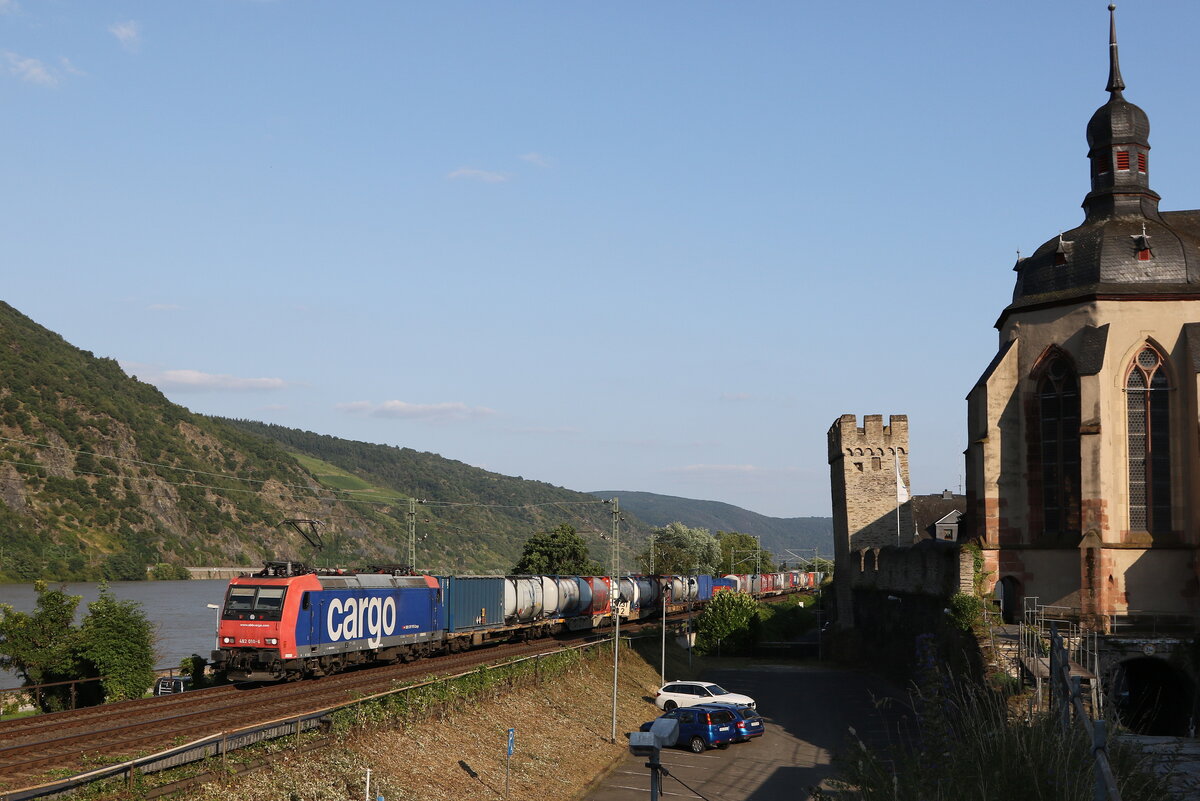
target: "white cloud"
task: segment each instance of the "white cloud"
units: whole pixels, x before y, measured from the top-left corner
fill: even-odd
[[[37,59],[25,57],[11,51],[3,51],[2,55],[11,74],[28,83],[49,87],[58,86],[59,80],[44,63]]]
[[[520,159],[533,164],[537,166],[546,168],[554,166],[555,160],[550,157],[535,152],[531,152],[519,156]]]
[[[527,427],[514,427],[507,429],[512,433],[550,436],[569,435],[574,436],[582,433],[579,428],[568,426],[547,426],[543,427],[535,426]]]
[[[121,362],[121,366],[129,375],[140,369],[139,379],[165,390],[204,392],[215,391],[249,392],[256,391],[273,391],[286,388],[289,384],[281,378],[245,378],[224,374],[212,374],[190,369],[158,370],[148,365],[135,363]]]
[[[710,474],[743,474],[761,472],[763,468],[753,465],[746,464],[740,465],[698,464],[693,464],[674,468],[668,468],[666,472]]]
[[[494,410],[484,407],[471,407],[461,402],[447,402],[432,404],[415,404],[397,400],[390,400],[378,404],[367,401],[346,402],[337,404],[335,408],[348,413],[380,418],[420,419],[438,421],[464,420],[491,416],[495,414]]]
[[[447,174],[446,178],[450,180],[473,180],[488,183],[495,183],[506,182],[512,178],[511,174],[465,167],[461,167]]]
[[[71,75],[78,76],[85,76],[87,73],[75,67],[73,63],[66,57],[60,57],[60,65],[63,71]]]
[[[116,38],[123,48],[129,52],[137,52],[141,43],[141,33],[140,24],[133,20],[111,24],[107,30]]]

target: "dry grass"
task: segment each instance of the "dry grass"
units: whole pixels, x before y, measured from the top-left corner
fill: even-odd
[[[562,674],[538,684],[531,679],[509,688],[493,688],[455,708],[404,729],[385,724],[344,734],[334,747],[301,755],[289,755],[256,772],[196,791],[190,797],[197,800],[240,799],[247,801],[326,801],[364,798],[365,770],[372,769],[372,798],[381,794],[389,801],[455,801],[504,798],[507,728],[516,727],[516,746],[511,762],[508,797],[514,801],[577,798],[627,752],[624,734],[659,713],[646,699],[658,687],[658,672],[634,652],[623,650],[618,695],[618,743],[610,743],[612,703],[612,664],[610,651],[570,667]]]

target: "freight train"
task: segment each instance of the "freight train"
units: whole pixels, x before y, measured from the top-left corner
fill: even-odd
[[[450,576],[410,575],[404,571],[383,569],[366,572],[316,571],[288,562],[269,562],[261,572],[232,579],[224,599],[212,664],[235,681],[268,681],[323,676],[357,665],[410,661],[430,654],[455,652],[497,641],[527,639],[600,628],[614,621],[649,618],[661,613],[704,604],[719,592],[745,592],[760,598],[819,586],[824,574],[793,571],[763,575],[623,576],[614,594],[610,577],[580,576]]]

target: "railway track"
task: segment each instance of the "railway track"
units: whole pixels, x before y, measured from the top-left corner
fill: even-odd
[[[287,683],[226,685],[168,696],[135,700],[0,722],[0,794],[42,783],[57,777],[79,774],[102,764],[112,764],[200,738],[276,720],[298,717],[427,679],[465,672],[489,664],[561,650],[564,645],[611,637],[611,628],[552,640],[500,644],[483,649],[422,659],[411,663],[360,669],[318,679]],[[657,626],[659,619],[621,624],[622,633],[635,634],[643,628]],[[667,623],[680,624],[689,616],[685,611],[667,615]]]
[[[363,669],[314,680],[266,685],[229,685],[156,698],[148,698],[0,722],[0,793],[31,786],[59,776],[81,773],[101,763],[112,763],[184,742],[268,721],[300,716],[430,678],[455,674],[500,661],[560,651],[563,643],[544,641],[503,644],[482,650],[428,658],[411,663]]]

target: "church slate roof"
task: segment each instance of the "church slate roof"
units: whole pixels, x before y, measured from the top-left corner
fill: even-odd
[[[1019,259],[1015,267],[1017,277],[1012,303],[1002,316],[1020,309],[1082,301],[1098,297],[1200,297],[1200,210],[1159,212],[1159,197],[1149,186],[1149,119],[1144,111],[1123,97],[1124,83],[1119,69],[1113,9],[1110,5],[1110,50],[1109,101],[1097,110],[1087,125],[1092,188],[1084,200],[1085,222],[1043,243],[1031,256]]]

